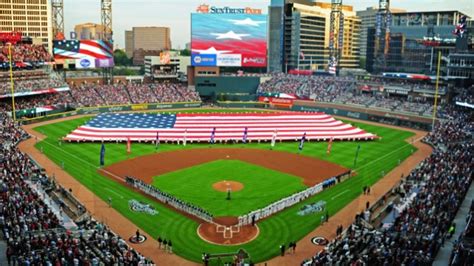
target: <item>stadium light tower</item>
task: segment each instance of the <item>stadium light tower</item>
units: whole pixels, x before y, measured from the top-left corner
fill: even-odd
[[[331,3],[330,26],[329,47],[329,51],[330,55],[329,60],[329,72],[333,74],[337,74],[337,67],[341,56],[341,52],[343,45],[344,20],[344,16],[342,12],[342,0],[332,0]]]
[[[379,0],[379,8],[376,16],[375,39],[375,59],[385,66],[385,60],[390,48],[390,29],[392,21],[392,18],[390,10],[390,0]],[[382,50],[382,43],[384,44]]]
[[[53,0],[51,1],[52,13],[52,22],[53,38],[56,39],[64,39],[64,5],[63,0]]]
[[[103,27],[104,33],[101,39],[110,43],[110,45],[113,45],[113,41],[112,18],[112,0],[101,0],[101,23]],[[102,75],[103,73],[103,80],[105,84],[112,84],[113,82],[113,68],[109,67],[107,68],[103,68]]]
[[[113,38],[112,23],[112,0],[101,0],[101,21],[102,25],[104,28],[104,35],[101,39],[112,42]]]

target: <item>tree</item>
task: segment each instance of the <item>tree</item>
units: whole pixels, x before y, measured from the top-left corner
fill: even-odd
[[[122,50],[118,49],[114,51],[114,59],[115,65],[120,66],[131,66],[132,64],[132,59],[127,57],[126,53]]]
[[[184,49],[180,51],[180,55],[183,56],[190,56],[191,55],[191,51],[186,49]]]

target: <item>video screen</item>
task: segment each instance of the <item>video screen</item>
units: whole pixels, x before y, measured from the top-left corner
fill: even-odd
[[[267,63],[267,15],[255,14],[208,14],[194,13],[191,19],[192,27],[191,34],[192,66],[214,66],[237,67],[266,67]]]

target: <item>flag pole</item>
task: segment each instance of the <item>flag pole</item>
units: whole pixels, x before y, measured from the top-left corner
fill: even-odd
[[[10,73],[11,92],[12,102],[12,111],[13,121],[16,121],[16,111],[15,104],[14,89],[13,72],[13,68],[12,49],[12,43],[9,43],[9,55]]]
[[[439,85],[440,70],[441,56],[441,51],[438,51],[438,55],[437,70],[436,82],[435,89],[435,95],[433,112],[432,119],[432,131],[434,131],[436,118],[437,108],[438,97]]]

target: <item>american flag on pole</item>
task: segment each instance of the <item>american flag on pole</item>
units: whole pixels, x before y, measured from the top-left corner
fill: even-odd
[[[279,131],[276,140],[293,140],[298,139],[306,132],[306,140],[327,140],[332,138],[336,140],[370,140],[376,138],[376,136],[359,128],[335,119],[331,116],[323,113],[283,112],[279,113],[268,113],[222,114],[218,113],[202,114],[150,114],[142,113],[118,114],[114,113],[100,114],[85,124],[67,135],[63,140],[74,141],[125,141],[129,138],[133,141],[153,141],[158,138],[158,130],[160,141],[175,141],[182,138],[185,134],[188,141],[210,142],[240,139],[244,128],[247,128],[247,141],[272,140],[275,131]]]
[[[113,47],[110,43],[100,40],[59,40],[57,41],[53,41],[53,49],[54,59],[80,59],[87,58],[102,59],[113,58]]]

